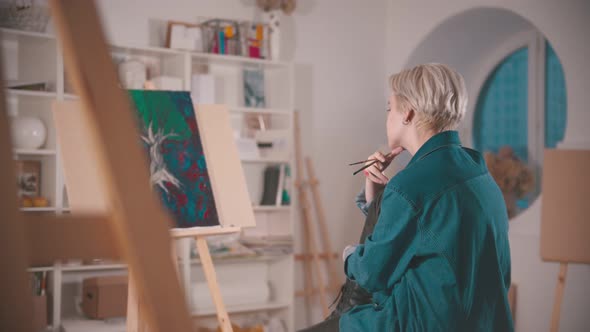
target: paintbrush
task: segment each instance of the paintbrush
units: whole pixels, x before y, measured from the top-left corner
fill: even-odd
[[[365,163],[370,162],[370,163],[365,165],[361,168],[354,172],[353,175],[355,175],[367,168],[373,165],[380,160],[376,159],[369,159],[367,160],[360,161],[358,162],[350,163],[349,166],[356,165],[363,163]],[[389,158],[391,156],[392,152],[391,152],[386,155],[385,154],[385,158]]]

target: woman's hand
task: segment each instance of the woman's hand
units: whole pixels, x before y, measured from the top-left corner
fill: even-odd
[[[366,177],[365,188],[365,193],[367,202],[371,202],[377,190],[386,185],[389,179],[383,172],[391,163],[395,157],[397,157],[403,150],[402,146],[394,149],[386,155],[383,155],[379,150],[367,158],[369,160],[378,160],[373,165],[364,170],[364,173]],[[374,163],[373,161],[369,161],[364,164]]]

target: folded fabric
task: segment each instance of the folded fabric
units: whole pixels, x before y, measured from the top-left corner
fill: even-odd
[[[358,246],[359,245],[349,245],[345,247],[342,254],[342,259],[344,263],[349,255],[350,256],[354,251],[355,251]]]
[[[270,288],[267,280],[248,280],[247,287],[244,283],[234,282],[220,282],[219,285],[224,304],[228,307],[242,305],[267,303],[270,299]],[[207,282],[199,282],[192,285],[192,294],[194,309],[197,311],[209,310],[214,308]]]

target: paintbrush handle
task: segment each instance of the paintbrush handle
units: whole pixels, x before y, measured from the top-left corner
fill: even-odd
[[[359,162],[350,163],[349,166],[351,166],[361,164],[372,161],[376,161],[376,159],[367,159],[369,160],[357,161]]]
[[[360,164],[373,161],[374,162],[379,160],[375,159],[367,159],[369,160],[357,161],[359,162],[350,163],[349,166],[357,165]],[[391,152],[389,153],[383,157],[387,158],[390,157],[392,153]]]
[[[367,168],[375,164],[378,160],[374,160],[374,161],[368,164],[367,164],[358,170],[353,173],[353,175],[355,175]]]

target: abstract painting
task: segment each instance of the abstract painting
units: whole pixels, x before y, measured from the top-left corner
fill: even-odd
[[[198,128],[191,98],[189,92],[144,90],[129,90],[130,95],[137,112],[142,143],[149,158],[150,179],[154,190],[158,193],[163,204],[172,215],[178,228],[183,228],[219,225],[219,221]]]

